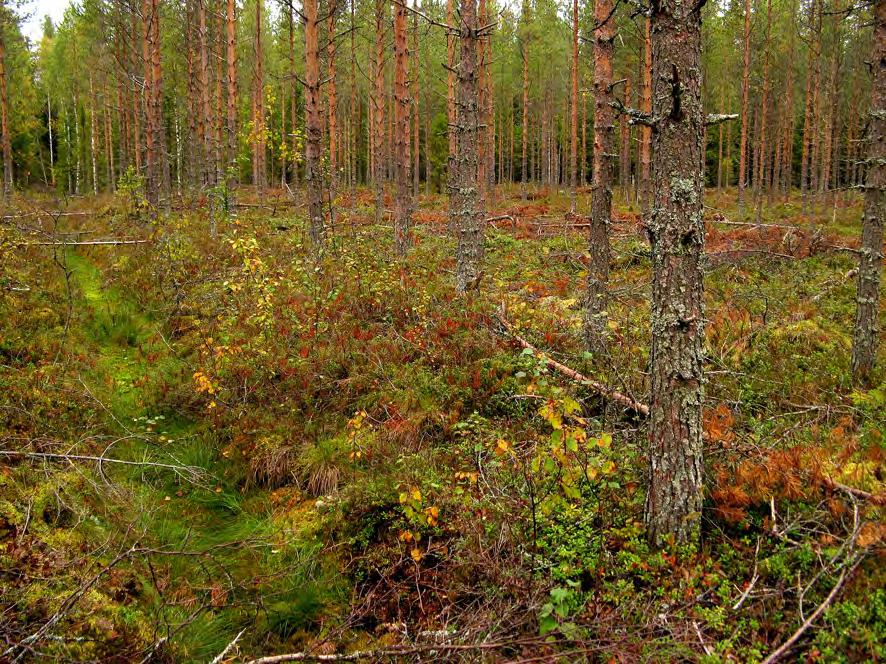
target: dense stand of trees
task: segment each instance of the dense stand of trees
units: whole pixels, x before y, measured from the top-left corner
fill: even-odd
[[[307,176],[307,6],[256,0],[83,0],[56,26],[47,23],[41,44],[26,45],[10,7],[3,8],[4,62],[10,92],[6,106],[13,164],[5,169],[20,187],[42,182],[70,193],[111,191],[130,166],[143,176],[157,198],[196,186],[213,186],[231,170],[232,181],[258,186],[298,182]],[[870,11],[841,0],[720,0],[703,6],[703,100],[708,113],[740,112],[740,122],[707,133],[704,149],[706,184],[738,187],[748,208],[770,203],[793,187],[803,190],[809,205],[833,204],[831,197],[864,182],[863,140],[869,99]],[[428,0],[397,12],[398,2],[319,0],[317,30],[323,172],[332,189],[395,181],[399,146],[409,151],[409,177],[433,190],[447,191],[449,153],[455,149],[456,68],[459,57],[456,3]],[[482,181],[568,186],[590,182],[595,160],[587,144],[594,127],[595,3],[528,0],[518,9],[478,2],[478,22],[489,27],[478,45],[478,101],[483,129],[478,145]],[[619,36],[612,55],[613,95],[630,107],[649,112],[652,62],[650,20],[629,3],[614,3],[611,21]],[[616,118],[612,183],[643,199],[650,177],[652,131]],[[396,142],[398,112],[408,140]],[[745,201],[744,189],[753,189],[753,199]]]
[[[395,246],[399,255],[408,252],[414,195],[421,184],[449,193],[451,228],[456,237],[456,285],[460,293],[481,287],[486,206],[495,182],[521,182],[524,199],[529,184],[570,187],[575,210],[578,186],[592,173],[589,262],[584,334],[587,347],[598,355],[608,352],[605,325],[613,190],[617,183],[625,199],[639,197],[652,249],[650,467],[646,508],[649,539],[654,545],[697,537],[702,501],[704,185],[737,185],[740,210],[751,203],[758,222],[765,205],[799,187],[807,209],[833,203],[850,188],[864,189],[865,201],[852,371],[862,381],[871,373],[876,351],[884,209],[883,125],[886,0],[855,6],[843,0],[754,0],[689,3],[661,0],[646,7],[607,0],[559,5],[551,0],[524,0],[519,17],[484,0],[436,2],[307,0],[265,8],[262,0],[185,0],[82,0],[57,27],[47,22],[40,48],[32,52],[17,31],[15,16],[0,3],[0,90],[4,191],[39,181],[71,194],[114,190],[118,182],[143,182],[148,201],[159,206],[178,193],[248,182],[260,192],[275,181],[286,187],[304,177],[311,241],[322,245],[338,192],[361,183],[374,185],[376,221],[383,219],[385,184],[393,182]],[[740,131],[722,125],[731,109],[740,110]],[[589,125],[594,149],[586,150]]]

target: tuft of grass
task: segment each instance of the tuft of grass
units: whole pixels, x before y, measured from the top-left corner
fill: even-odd
[[[340,484],[348,454],[345,446],[345,442],[341,437],[320,440],[314,443],[305,444],[300,451],[297,464],[299,478],[307,493],[315,497],[326,495],[332,493],[337,490]]]

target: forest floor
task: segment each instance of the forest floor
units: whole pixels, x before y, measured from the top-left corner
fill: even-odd
[[[319,258],[308,245],[302,213],[284,194],[239,192],[234,216],[212,212],[213,197],[176,202],[176,210],[153,219],[136,194],[59,201],[37,192],[19,199],[0,228],[0,661],[239,662],[286,652],[310,657],[368,651],[365,661],[762,661],[774,652],[785,661],[882,661],[886,656],[884,424],[886,420],[886,353],[870,390],[853,389],[848,371],[861,205],[858,199],[823,200],[807,215],[796,197],[766,207],[762,226],[737,211],[733,192],[707,192],[706,497],[702,546],[649,551],[643,534],[645,420],[551,367],[551,358],[639,402],[647,401],[649,254],[636,204],[620,202],[613,233],[609,352],[595,357],[582,351],[579,337],[586,248],[584,216],[569,214],[567,194],[500,188],[491,199],[485,273],[478,291],[456,296],[445,197],[423,195],[415,213],[414,245],[406,259],[394,258],[390,222],[374,226],[370,191],[337,200],[333,240]],[[110,239],[141,240],[135,244],[72,244]]]

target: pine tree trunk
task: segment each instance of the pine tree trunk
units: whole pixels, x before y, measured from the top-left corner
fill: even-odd
[[[880,288],[883,254],[884,218],[886,214],[886,0],[877,0],[874,9],[874,31],[873,46],[870,61],[872,65],[871,100],[867,133],[868,167],[865,189],[864,211],[857,288],[857,308],[853,339],[851,367],[854,379],[860,384],[866,384],[870,379],[874,368],[879,339],[878,324]]]
[[[485,197],[488,181],[488,152],[490,148],[488,141],[488,134],[486,127],[488,120],[486,113],[488,104],[488,76],[487,37],[478,37],[478,61],[477,65],[478,81],[478,95],[479,121],[481,128],[477,137],[478,163],[478,189],[480,197]],[[478,12],[477,23],[481,26],[486,24],[487,18],[487,0],[478,0]]]
[[[350,63],[351,85],[351,97],[349,103],[351,126],[351,134],[349,142],[350,161],[349,172],[351,191],[351,221],[356,216],[357,196],[357,182],[358,178],[357,165],[358,136],[357,131],[360,115],[358,101],[356,66],[356,0],[351,0],[350,7],[350,35],[351,57]]]
[[[484,238],[485,224],[483,202],[477,187],[478,169],[478,141],[481,130],[479,118],[477,58],[478,50],[477,11],[476,0],[460,0],[460,60],[458,65],[457,130],[456,154],[454,159],[456,175],[455,186],[451,193],[450,211],[454,218],[452,224],[457,231],[458,239],[456,259],[456,289],[461,293],[479,287],[484,250]]]
[[[397,255],[405,255],[409,244],[410,221],[412,204],[410,176],[410,104],[408,81],[407,10],[403,0],[393,0],[394,20],[395,92],[394,96],[395,106],[394,118],[395,126],[395,169],[396,193],[394,223],[395,244]]]
[[[640,129],[640,175],[641,209],[647,211],[650,199],[650,182],[652,151],[652,128],[644,125]],[[640,111],[651,115],[652,105],[652,55],[651,32],[651,21],[648,17],[644,23],[644,54],[642,72],[641,101]]]
[[[415,199],[419,197],[420,177],[420,107],[419,103],[421,86],[420,81],[420,54],[418,46],[418,14],[413,12],[412,38],[413,66],[413,78],[409,82],[414,92],[411,96],[411,108],[413,129],[412,172],[412,186],[413,206]]]
[[[3,163],[3,194],[7,199],[11,196],[13,188],[13,168],[9,114],[8,86],[6,64],[6,49],[3,31],[4,25],[0,21],[0,135],[0,143],[2,143]]]
[[[293,127],[291,138],[291,145],[292,165],[291,182],[297,183],[298,179],[298,133],[295,128],[298,115],[297,102],[297,87],[294,81],[290,93],[290,115]],[[287,13],[288,28],[289,50],[290,71],[295,72],[296,61],[295,50],[295,30],[294,9],[290,4]]]
[[[611,219],[613,166],[615,155],[615,129],[616,113],[613,107],[612,80],[615,31],[613,0],[595,0],[594,12],[596,27],[594,31],[594,94],[595,106],[594,117],[593,172],[587,286],[583,325],[585,345],[592,353],[602,353],[607,349],[606,334],[607,328],[606,313],[608,290],[610,253],[609,238]]]
[[[98,196],[98,160],[96,138],[96,123],[95,96],[92,76],[90,72],[88,79],[90,96],[89,105],[90,131],[90,152],[92,175],[93,195]]]
[[[211,91],[209,79],[209,56],[208,33],[206,10],[206,0],[198,0],[198,33],[199,67],[198,77],[199,83],[200,117],[201,133],[200,137],[201,155],[201,185],[211,187],[216,168],[212,162],[213,153],[212,136],[213,126],[211,108]]]
[[[782,162],[780,168],[780,177],[775,184],[782,192],[786,200],[792,184],[792,154],[794,126],[794,112],[793,107],[794,91],[795,34],[796,30],[793,21],[790,28],[789,46],[787,68],[787,79],[785,87],[786,92],[784,101],[782,133],[781,141],[782,145],[781,154]],[[792,15],[796,17],[798,10],[797,0],[792,5]]]
[[[625,200],[629,200],[629,194],[631,174],[631,129],[626,116],[622,114],[620,124],[621,149],[620,164],[620,184]],[[632,106],[630,78],[626,78],[624,84],[624,105],[628,107]]]
[[[698,540],[702,505],[703,446],[702,442],[703,356],[704,326],[702,262],[704,246],[703,200],[704,176],[702,167],[704,116],[701,98],[701,15],[691,4],[672,0],[660,0],[652,9],[653,61],[653,117],[658,119],[657,131],[653,132],[652,202],[648,225],[651,240],[653,273],[651,322],[652,338],[650,361],[651,389],[649,483],[645,509],[648,541],[654,546],[662,546],[672,539],[680,543]]]
[[[521,39],[522,71],[523,76],[522,95],[522,138],[521,199],[525,201],[527,197],[528,169],[528,146],[529,124],[529,39],[525,32]],[[528,21],[528,11],[529,5],[528,0],[524,0],[521,15],[522,20]]]
[[[808,198],[813,207],[820,180],[820,165],[819,161],[822,135],[820,126],[822,121],[821,74],[821,64],[823,52],[822,45],[822,15],[824,10],[823,6],[819,4],[813,28],[813,46],[814,56],[812,76],[813,78],[812,101],[810,159],[810,180],[808,192]]]
[[[215,102],[213,116],[214,116],[213,161],[214,170],[213,181],[217,183],[224,181],[224,168],[226,144],[224,136],[225,126],[224,114],[225,60],[223,56],[225,45],[225,38],[224,13],[220,5],[214,12],[216,17],[215,30],[215,50],[213,56],[215,60]]]
[[[808,199],[810,168],[809,158],[811,150],[813,126],[813,111],[814,107],[812,94],[813,84],[813,72],[815,57],[815,41],[811,36],[808,55],[804,101],[804,120],[802,136],[802,145],[800,179],[800,186],[804,213],[807,209]],[[816,20],[816,14],[817,0],[812,0],[810,7],[810,25],[814,35],[814,27]]]
[[[152,24],[156,17],[152,0],[144,0],[143,5],[144,38],[143,43],[143,55],[145,86],[144,92],[145,108],[146,171],[145,183],[147,200],[155,206],[159,200],[157,165],[156,132],[153,103],[154,97],[154,86],[152,62],[152,45],[153,33]],[[79,175],[76,179],[75,189],[79,191]],[[76,99],[74,103],[76,122],[76,108],[77,104]],[[75,127],[80,126],[77,121]]]
[[[585,186],[587,179],[587,103],[584,93],[581,96],[582,115],[581,126],[581,147],[580,170],[580,182],[581,186]]]
[[[724,130],[724,123],[720,123],[719,127],[718,146],[717,177],[717,190],[722,191],[723,164]],[[721,87],[720,104],[720,113],[725,114],[725,94]]]
[[[571,84],[571,97],[570,172],[570,209],[573,214],[576,210],[578,179],[577,169],[578,149],[578,106],[579,96],[578,73],[579,68],[578,27],[579,23],[578,0],[573,0],[572,7],[572,39]]]
[[[755,174],[756,186],[756,220],[758,224],[762,221],[762,212],[767,164],[768,143],[767,132],[767,119],[769,112],[769,76],[771,41],[771,0],[767,0],[766,44],[764,60],[762,96],[760,108],[760,141],[759,145],[760,159],[758,170]]]
[[[254,47],[255,53],[255,61],[253,87],[253,139],[252,143],[253,175],[253,183],[258,193],[262,192],[265,186],[266,171],[265,154],[266,150],[265,131],[264,86],[264,55],[262,43],[263,23],[263,0],[256,0]]]
[[[372,108],[373,116],[373,152],[374,166],[373,179],[375,191],[375,224],[381,224],[384,210],[384,198],[383,181],[384,161],[383,157],[385,148],[384,142],[385,124],[384,56],[385,36],[384,24],[385,14],[385,0],[375,0],[375,53],[373,79]]]
[[[449,28],[447,34],[447,115],[448,125],[447,129],[448,147],[448,163],[451,169],[456,147],[456,137],[455,126],[457,121],[456,112],[456,100],[455,43],[457,28],[455,24],[455,15],[454,0],[447,0],[447,24]]]
[[[161,57],[160,22],[160,0],[152,0],[153,9],[152,14],[153,18],[152,23],[151,58],[153,98],[152,102],[153,114],[153,122],[155,130],[155,139],[157,151],[157,175],[159,179],[159,191],[161,196],[165,197],[167,207],[169,203],[170,180],[169,163],[167,157],[166,133],[163,121],[163,91]]]
[[[328,196],[332,200],[338,187],[338,152],[339,148],[337,118],[338,107],[335,33],[336,27],[337,5],[336,0],[330,0],[328,23],[327,46],[327,102],[329,145],[329,158],[330,190]]]
[[[738,189],[738,197],[739,213],[743,214],[745,199],[745,191],[747,180],[747,161],[749,101],[750,79],[750,48],[751,4],[750,0],[744,0],[744,35],[741,112],[741,126],[739,160]]]
[[[305,120],[306,130],[305,153],[305,177],[307,188],[309,228],[311,242],[318,247],[323,242],[325,234],[322,192],[322,118],[320,106],[320,69],[318,0],[304,0],[303,8],[305,27]]]

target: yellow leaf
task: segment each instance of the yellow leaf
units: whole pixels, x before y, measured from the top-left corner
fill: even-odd
[[[421,551],[417,548],[413,548],[410,554],[413,560],[417,562],[421,561],[422,555]]]

